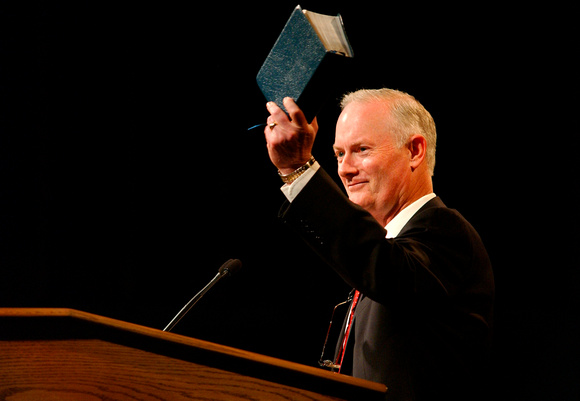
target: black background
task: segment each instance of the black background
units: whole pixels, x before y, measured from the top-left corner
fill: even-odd
[[[275,218],[283,199],[276,170],[269,162],[261,129],[248,132],[247,127],[266,121],[265,102],[255,83],[255,76],[296,3],[288,1],[264,4],[218,2],[172,5],[159,2],[34,2],[14,8],[3,4],[0,66],[0,306],[69,307],[161,329],[229,258],[240,258],[245,267],[206,296],[174,330],[179,333],[306,364],[316,365],[332,309],[350,290]],[[438,128],[437,166],[434,179],[435,191],[450,207],[458,209],[479,231],[493,260],[497,290],[493,384],[498,399],[578,399],[580,383],[578,311],[580,307],[575,198],[579,188],[573,173],[578,130],[577,113],[569,99],[575,96],[571,39],[579,32],[565,21],[570,11],[557,6],[528,8],[488,3],[447,6],[354,1],[326,3],[300,3],[305,9],[328,14],[341,13],[357,59],[353,73],[343,79],[345,90],[388,86],[412,93],[432,113]],[[339,108],[334,100],[319,113],[320,128],[314,154],[327,170],[336,176],[331,147]]]

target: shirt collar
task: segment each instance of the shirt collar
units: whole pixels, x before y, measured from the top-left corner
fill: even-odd
[[[433,192],[420,198],[399,212],[385,227],[387,231],[386,238],[393,238],[397,237],[401,230],[420,208],[426,204],[426,203],[437,196]]]

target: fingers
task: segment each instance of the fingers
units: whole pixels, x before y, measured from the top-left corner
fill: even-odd
[[[291,97],[285,97],[283,101],[284,106],[288,112],[291,120],[297,125],[303,127],[308,127],[308,122],[302,111]]]
[[[270,124],[274,122],[278,124],[286,123],[289,122],[288,116],[286,114],[276,103],[272,102],[268,102],[266,105],[267,109],[270,114],[270,115],[267,120],[267,123]]]
[[[283,99],[283,103],[288,113],[287,115],[275,102],[268,102],[266,106],[271,115],[267,119],[268,124],[275,122],[278,124],[282,124],[290,122],[301,128],[306,129],[309,124],[303,112],[292,98],[287,97]]]
[[[289,173],[304,165],[312,157],[312,148],[318,127],[316,119],[313,120],[312,124],[308,124],[306,119],[303,113],[293,99],[287,97],[283,101],[288,114],[273,102],[269,102],[265,105],[270,114],[267,120],[267,124],[264,130],[269,156],[274,165],[284,174]]]

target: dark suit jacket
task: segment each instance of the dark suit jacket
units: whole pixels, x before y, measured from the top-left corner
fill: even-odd
[[[472,226],[456,211],[446,207],[439,198],[432,199],[417,212],[394,239],[385,239],[386,231],[372,216],[349,200],[322,168],[315,175],[292,203],[285,202],[280,214],[282,220],[294,228],[302,237],[348,284],[362,292],[363,296],[357,308],[342,373],[387,384],[387,400],[421,400],[465,398],[470,399],[482,393],[482,382],[490,340],[494,285],[490,261],[480,238]]]

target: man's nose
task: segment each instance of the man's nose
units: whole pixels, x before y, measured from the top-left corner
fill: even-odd
[[[338,163],[338,173],[340,177],[345,178],[351,178],[357,174],[358,174],[358,170],[356,166],[353,162],[352,156],[350,154],[346,154]]]

